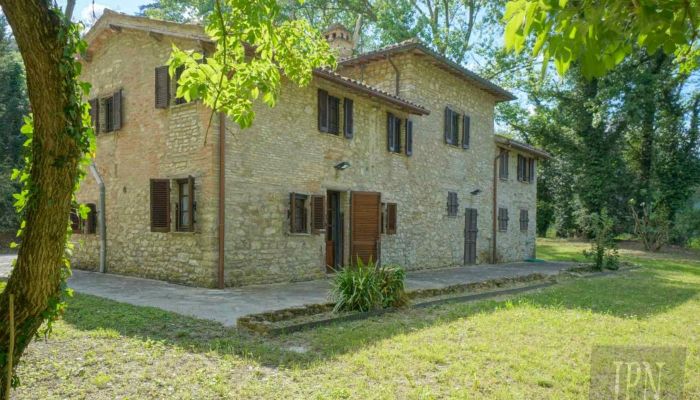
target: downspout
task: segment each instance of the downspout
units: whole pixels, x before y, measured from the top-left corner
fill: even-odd
[[[226,118],[224,113],[219,113],[219,178],[218,187],[219,191],[218,206],[218,259],[217,282],[219,289],[223,289],[225,285],[224,278],[225,242],[225,122]]]
[[[497,263],[497,192],[498,179],[497,176],[498,162],[500,157],[500,153],[494,158],[493,167],[493,188],[492,221],[492,263],[495,264]]]
[[[97,169],[93,161],[89,168],[99,187],[98,220],[98,224],[100,240],[99,261],[99,273],[105,273],[106,271],[106,216],[105,212],[106,208],[105,202],[106,198],[105,184]]]
[[[387,53],[386,58],[393,68],[395,72],[395,95],[399,97],[400,83],[400,72],[396,65],[394,63],[390,56]]]

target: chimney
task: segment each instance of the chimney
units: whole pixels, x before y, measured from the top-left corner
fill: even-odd
[[[354,42],[352,38],[352,33],[342,25],[338,23],[334,23],[328,28],[324,34],[324,36],[332,49],[340,59],[350,58],[353,54],[354,48]]]

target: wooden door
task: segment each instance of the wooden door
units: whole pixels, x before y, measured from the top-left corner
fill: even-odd
[[[355,263],[359,257],[365,263],[372,261],[378,262],[380,255],[380,234],[381,212],[381,194],[374,192],[352,192],[351,197],[351,264]]]
[[[464,259],[464,264],[468,265],[471,264],[475,264],[476,260],[476,245],[478,229],[477,228],[477,210],[472,208],[465,208],[465,224]]]

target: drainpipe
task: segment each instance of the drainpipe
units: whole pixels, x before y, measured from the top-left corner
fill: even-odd
[[[219,290],[224,288],[225,237],[225,122],[226,118],[224,113],[219,113],[219,179],[218,184],[219,188],[218,209],[218,262],[217,281]]]
[[[98,224],[100,240],[99,263],[99,273],[106,273],[106,216],[105,212],[106,208],[105,203],[106,198],[104,182],[97,169],[93,161],[89,168],[99,187]]]
[[[394,63],[390,56],[387,53],[386,58],[393,68],[395,72],[395,95],[399,97],[400,81],[400,72],[396,65]]]
[[[494,265],[497,261],[497,193],[498,177],[497,179],[498,162],[500,157],[500,153],[494,158],[493,167],[493,184],[492,225],[492,262]]]

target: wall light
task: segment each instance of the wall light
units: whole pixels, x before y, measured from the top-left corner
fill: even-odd
[[[340,171],[348,169],[351,165],[350,163],[346,161],[342,161],[334,166],[335,169]]]
[[[472,195],[477,195],[483,191],[481,189],[477,189],[472,191],[469,193]]]

